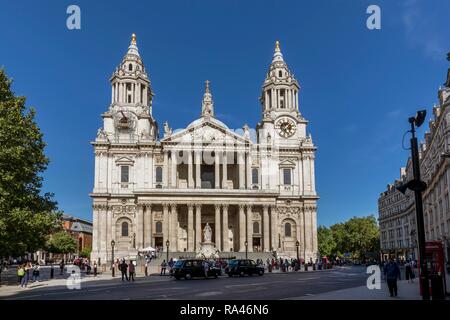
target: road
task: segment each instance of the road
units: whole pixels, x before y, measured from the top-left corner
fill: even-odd
[[[213,279],[176,280],[172,278],[155,276],[146,277],[138,277],[134,283],[122,282],[119,278],[81,283],[81,290],[69,290],[63,285],[49,285],[27,289],[19,289],[17,293],[1,297],[0,299],[31,299],[36,300],[47,299],[64,300],[68,299],[97,300],[163,299],[198,300],[262,300],[295,299],[303,297],[309,297],[326,292],[365,285],[368,276],[364,267],[347,267],[322,271],[278,273],[267,273],[263,276],[241,277],[230,278],[226,276]]]

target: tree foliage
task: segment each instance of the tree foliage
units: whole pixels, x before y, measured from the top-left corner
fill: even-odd
[[[87,248],[84,248],[80,251],[79,256],[85,258],[90,258],[91,253],[91,249]]]
[[[59,231],[51,235],[47,245],[48,251],[53,253],[62,254],[74,253],[77,249],[77,244],[76,239],[71,236],[70,234],[63,230],[64,231]]]
[[[44,246],[49,234],[57,224],[56,203],[52,200],[53,194],[41,194],[42,182],[41,173],[47,168],[48,160],[44,153],[45,145],[42,134],[34,119],[35,115],[34,109],[25,107],[25,97],[16,97],[11,90],[12,81],[8,78],[3,69],[0,69],[0,256],[15,255],[21,255],[27,252],[32,252]]]
[[[368,253],[379,253],[379,230],[376,218],[372,215],[366,217],[355,217],[345,222],[335,224],[328,228],[322,226],[318,228],[318,232],[319,252],[323,255],[342,258],[348,253],[352,259],[364,259]]]

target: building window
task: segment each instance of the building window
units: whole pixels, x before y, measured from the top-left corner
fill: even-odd
[[[132,64],[130,62],[129,67],[129,71],[132,71]]]
[[[280,69],[279,73],[279,77],[282,77],[282,71]]]
[[[290,223],[286,223],[285,226],[285,237],[291,237],[291,225]]]
[[[254,222],[253,225],[253,233],[256,234],[260,233],[259,223],[258,222]]]
[[[283,177],[284,185],[289,185],[293,184],[291,182],[291,169],[283,169]]]
[[[252,184],[258,184],[258,169],[252,169]]]
[[[161,221],[157,221],[156,224],[156,233],[162,233],[162,223]]]
[[[124,183],[128,183],[129,181],[129,166],[121,166],[121,182]]]
[[[121,233],[122,237],[128,237],[129,233],[129,226],[127,222],[123,222],[121,226]]]
[[[156,182],[158,183],[162,183],[162,167],[156,167]]]

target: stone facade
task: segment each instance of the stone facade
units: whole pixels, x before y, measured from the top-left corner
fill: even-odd
[[[427,187],[423,194],[423,206],[426,241],[441,241],[444,245],[447,262],[450,257],[450,203],[449,198],[450,166],[450,70],[449,68],[446,82],[438,91],[439,105],[433,106],[433,119],[428,122],[429,127],[425,135],[425,141],[421,143],[419,152],[421,176],[422,180],[426,182]],[[378,202],[381,244],[383,257],[394,256],[401,258],[417,258],[417,246],[416,219],[414,193],[408,189],[404,195],[394,187],[413,179],[412,160],[408,159],[406,167],[402,168],[400,178],[393,184],[388,185],[387,190],[381,193]]]
[[[299,111],[298,94],[301,87],[286,65],[278,43],[263,86],[261,95],[262,119],[253,130],[246,124],[234,131],[216,118],[210,86],[207,80],[199,117],[184,128],[173,131],[166,120],[160,135],[158,123],[152,116],[153,93],[150,80],[141,58],[133,35],[128,51],[110,79],[112,87],[111,102],[108,111],[102,115],[104,124],[98,131],[93,145],[95,153],[95,172],[93,197],[93,244],[92,259],[100,259],[102,263],[111,259],[111,240],[115,241],[115,257],[135,256],[140,248],[151,246],[165,248],[167,243],[171,252],[194,253],[201,245],[204,226],[208,223],[212,229],[212,238],[220,252],[275,252],[279,255],[295,257],[298,251],[302,259],[317,259],[317,196],[315,188],[314,162],[316,148],[306,131],[307,121]]]

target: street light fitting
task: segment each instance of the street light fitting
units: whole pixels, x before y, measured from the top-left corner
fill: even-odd
[[[413,124],[414,123],[416,127],[420,127],[423,123],[425,120],[426,114],[426,110],[421,110],[417,112],[415,117],[410,117],[409,119],[409,123]]]
[[[113,240],[111,240],[111,246],[114,247],[115,245],[115,241]]]

